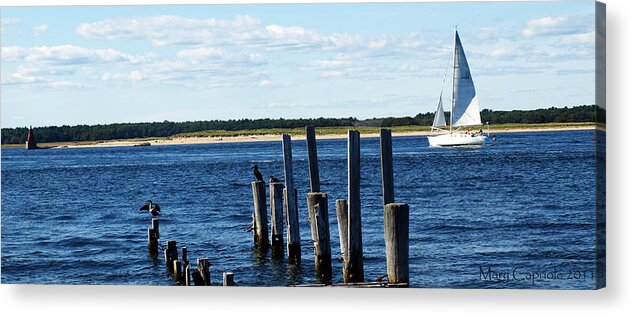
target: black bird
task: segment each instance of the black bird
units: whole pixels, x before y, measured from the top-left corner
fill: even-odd
[[[268,177],[271,179],[268,181],[273,182],[279,182],[281,181],[277,178],[273,176]]]
[[[258,182],[259,181],[264,181],[263,177],[259,170],[258,169],[257,165],[254,165],[252,169],[255,176]]]
[[[148,211],[151,213],[152,217],[156,217],[160,215],[160,208],[158,204],[153,204],[151,200],[148,200],[147,204],[143,205],[140,209],[140,211]]]

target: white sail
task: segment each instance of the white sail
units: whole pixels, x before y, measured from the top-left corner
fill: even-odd
[[[441,92],[437,109],[435,113],[433,124],[434,127],[446,126],[445,116],[444,114],[442,100],[442,92]]]
[[[481,123],[479,106],[474,85],[466,58],[458,33],[456,31],[455,40],[453,87],[452,114],[451,118],[452,126],[461,126],[480,125]]]

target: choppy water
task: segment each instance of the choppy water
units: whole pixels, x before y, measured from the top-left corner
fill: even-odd
[[[117,284],[171,285],[173,281],[165,271],[163,258],[152,259],[147,252],[146,231],[150,224],[149,214],[137,210],[149,198],[161,204],[161,242],[171,238],[188,247],[190,261],[203,257],[210,257],[213,283],[221,283],[221,272],[232,271],[239,285],[272,286],[312,283],[316,282],[305,197],[309,187],[305,141],[293,141],[295,180],[299,195],[300,230],[302,242],[302,264],[298,267],[257,254],[253,249],[251,233],[243,232],[252,219],[251,166],[256,163],[266,177],[271,174],[282,179],[282,159],[280,142],[47,150],[2,149],[2,283]],[[410,204],[410,282],[412,287],[590,288],[594,286],[595,155],[593,131],[566,131],[562,132],[501,134],[494,145],[476,148],[428,148],[425,137],[393,137],[396,201]],[[366,279],[371,280],[386,271],[380,180],[379,138],[361,139],[361,181],[364,264]],[[322,191],[329,193],[329,212],[333,254],[339,257],[339,241],[333,199],[346,199],[346,140],[320,140],[318,144]],[[342,282],[342,263],[333,260],[333,281]],[[550,272],[563,279],[540,279]]]

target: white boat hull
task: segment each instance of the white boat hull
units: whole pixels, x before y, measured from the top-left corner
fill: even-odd
[[[475,135],[459,133],[454,133],[452,134],[447,134],[432,136],[428,136],[429,145],[434,147],[459,146],[483,145],[487,142],[488,138],[486,135]]]

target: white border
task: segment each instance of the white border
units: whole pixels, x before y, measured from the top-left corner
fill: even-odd
[[[178,314],[198,312],[222,314],[226,313],[249,314],[316,314],[417,314],[421,313],[472,314],[587,314],[620,313],[631,304],[629,285],[631,272],[624,269],[629,266],[629,245],[624,241],[631,240],[629,208],[624,197],[629,187],[628,143],[622,135],[631,131],[623,125],[623,117],[630,117],[631,102],[628,96],[630,67],[624,52],[629,53],[629,18],[624,13],[629,11],[625,0],[608,0],[607,5],[607,61],[608,140],[607,221],[608,288],[596,291],[485,290],[423,289],[383,290],[375,289],[303,288],[190,288],[135,286],[54,286],[32,285],[0,285],[0,311],[4,314],[58,313],[71,314],[128,314]],[[171,4],[177,1],[107,0],[89,1],[1,0],[0,6],[42,5]],[[238,3],[291,3],[300,1],[258,0],[239,0]],[[235,3],[230,1],[186,0],[181,3]],[[345,2],[390,2],[394,1],[351,0]]]

